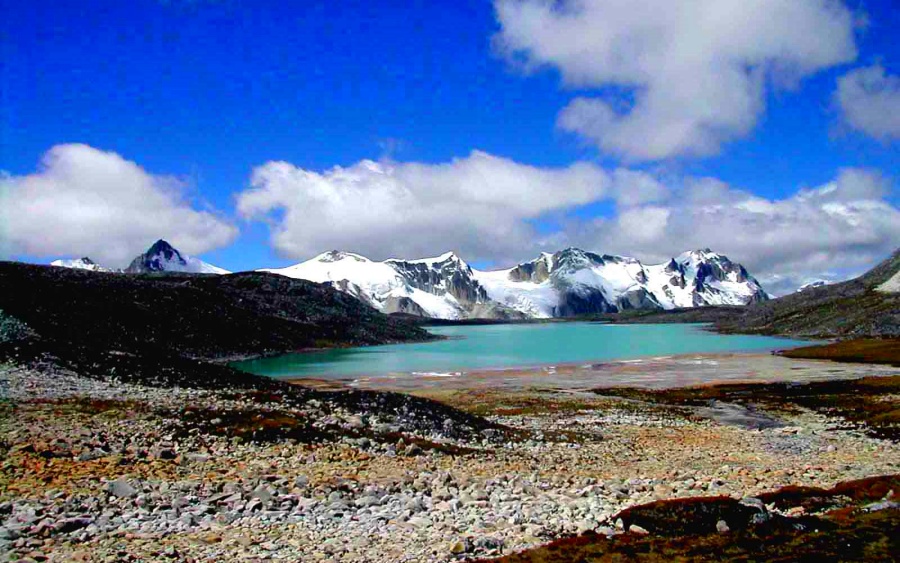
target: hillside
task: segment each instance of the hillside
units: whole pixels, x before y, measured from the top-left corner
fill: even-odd
[[[172,274],[130,275],[0,262],[0,311],[28,326],[38,337],[29,339],[28,349],[49,352],[63,360],[83,362],[100,354],[109,361],[111,354],[121,357],[141,357],[141,362],[164,359],[181,360],[215,360],[286,352],[309,348],[366,345],[431,339],[427,332],[401,320],[389,318],[348,295],[319,284],[262,273],[248,273],[223,276]]]
[[[900,272],[900,249],[890,257],[862,276],[845,282],[809,289],[766,302],[756,304],[743,310],[740,315],[717,321],[717,327],[724,332],[737,332],[815,337],[853,337],[868,336],[875,337],[900,336],[900,293],[884,291],[881,286]]]

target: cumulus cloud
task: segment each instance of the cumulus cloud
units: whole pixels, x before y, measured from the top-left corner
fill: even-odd
[[[636,3],[628,0],[493,0],[500,29],[494,39],[499,51],[527,72],[544,66],[558,69],[567,86],[600,90],[597,95],[576,97],[559,113],[558,126],[596,144],[601,151],[639,162],[682,156],[700,156],[718,153],[722,144],[750,133],[764,109],[767,86],[792,87],[804,77],[823,69],[856,59],[853,14],[837,0],[655,0]]]
[[[574,234],[575,243],[600,250],[637,256],[649,261],[661,261],[687,249],[710,247],[742,263],[761,280],[768,291],[779,294],[791,291],[810,279],[834,279],[839,276],[859,273],[890,254],[900,243],[900,211],[886,200],[891,190],[890,180],[872,170],[848,168],[841,170],[832,182],[813,188],[802,188],[784,199],[766,199],[711,178],[690,179],[672,193],[667,201],[621,209],[616,217],[593,220]]]
[[[562,168],[539,168],[474,150],[469,156],[438,164],[362,161],[347,167],[338,167],[322,172],[305,170],[286,162],[269,162],[253,170],[250,188],[237,196],[237,213],[248,219],[263,219],[270,223],[273,246],[285,256],[297,259],[309,257],[326,249],[354,250],[373,258],[418,257],[453,249],[472,259],[518,260],[526,250],[535,248],[536,235],[531,221],[544,215],[607,198],[653,199],[657,187],[641,173],[610,174],[594,164],[581,162]]]
[[[647,173],[622,169],[607,171],[593,163],[579,162],[563,168],[544,168],[527,165],[475,150],[469,156],[437,164],[365,160],[347,167],[337,167],[321,172],[302,169],[286,162],[269,162],[253,170],[250,188],[237,196],[237,212],[246,219],[269,221],[273,246],[284,256],[296,259],[305,258],[327,249],[354,250],[373,258],[426,256],[453,249],[474,260],[515,261],[540,247],[543,241],[535,232],[534,221],[549,214],[557,214],[601,200],[613,200],[627,204],[648,203],[667,196],[667,188]]]
[[[178,248],[190,254],[196,254],[229,244],[237,236],[237,229],[213,211],[195,208],[185,197],[185,184],[177,178],[150,174],[138,165],[112,152],[105,152],[83,144],[64,144],[53,147],[43,155],[39,168],[35,173],[22,176],[0,176],[0,224],[3,252],[10,255],[26,255],[38,257],[88,256],[107,266],[121,267],[159,238],[165,238]]]
[[[839,78],[835,99],[841,113],[842,120],[847,126],[880,140],[887,141],[900,139],[900,76],[886,74],[885,70],[880,64],[854,70]]]

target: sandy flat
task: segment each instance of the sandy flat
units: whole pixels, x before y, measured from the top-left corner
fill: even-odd
[[[525,368],[491,369],[455,372],[444,374],[399,373],[342,380],[328,380],[329,387],[345,386],[363,389],[404,391],[487,389],[513,391],[527,389],[565,389],[576,390],[602,387],[635,386],[654,388],[676,387],[728,382],[810,381],[898,374],[900,369],[888,366],[837,363],[832,361],[791,359],[772,354],[696,354],[594,363],[562,364]],[[299,378],[290,381],[297,384],[321,387],[323,379]]]

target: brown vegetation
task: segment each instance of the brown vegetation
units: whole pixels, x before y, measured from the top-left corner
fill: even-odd
[[[797,348],[780,352],[784,356],[797,359],[818,359],[845,362],[886,364],[900,367],[900,338],[891,338],[887,339],[861,339],[847,340],[819,346],[813,346]]]
[[[831,489],[791,487],[760,496],[761,501],[783,508],[823,506],[823,499],[830,499],[843,508],[818,515],[793,518],[773,514],[757,521],[740,514],[753,512],[736,500],[725,497],[682,499],[658,502],[631,508],[617,515],[629,525],[637,524],[650,531],[650,535],[629,533],[608,537],[593,534],[559,540],[545,546],[492,560],[496,563],[586,563],[614,561],[683,561],[764,560],[793,561],[813,559],[824,561],[894,561],[900,550],[900,537],[896,534],[900,521],[900,510],[889,503],[878,510],[866,508],[867,504],[884,499],[900,488],[900,474],[843,483]],[[726,531],[715,530],[718,520],[727,521],[730,529]],[[885,500],[896,501],[896,495]]]
[[[810,409],[825,415],[842,418],[849,424],[862,429],[874,436],[894,440],[900,439],[900,406],[897,399],[900,394],[900,375],[857,379],[798,383],[785,382],[762,384],[729,384],[658,390],[634,388],[612,388],[594,390],[600,395],[615,396],[658,404],[701,407],[715,401],[757,406],[773,411],[790,411],[800,407]]]

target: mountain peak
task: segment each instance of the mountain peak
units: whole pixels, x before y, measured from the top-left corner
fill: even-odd
[[[829,285],[833,283],[827,280],[821,279],[816,280],[805,283],[798,288],[796,291],[797,293]]]
[[[341,260],[348,259],[354,260],[360,262],[369,262],[370,260],[363,256],[349,252],[336,250],[333,250],[320,254],[312,260],[325,263],[341,261]]]
[[[184,261],[184,260],[180,252],[164,239],[159,239],[144,253],[149,256],[162,256],[170,260],[174,258]]]
[[[51,262],[52,266],[95,271],[109,271],[86,256],[78,259],[62,259]]]
[[[157,272],[171,270],[182,271],[187,266],[187,262],[178,250],[166,241],[160,238],[150,246],[146,252],[135,258],[125,271],[128,273],[136,273]]]
[[[230,272],[209,264],[198,259],[183,254],[164,239],[159,239],[144,253],[136,257],[126,269],[126,273],[172,272],[225,274]]]
[[[704,248],[685,252],[677,256],[674,260],[679,263],[684,264],[696,264],[711,261],[718,261],[731,262],[726,256],[715,252],[708,248]]]
[[[452,260],[457,262],[464,263],[464,262],[454,251],[448,251],[438,256],[411,260],[397,259],[391,259],[387,262],[404,262],[411,263],[434,264],[447,262]]]

